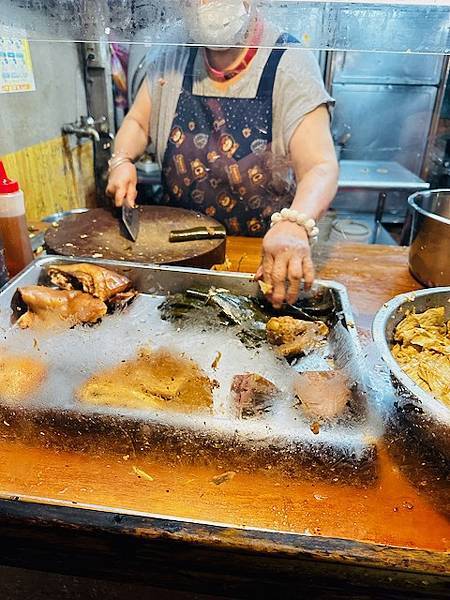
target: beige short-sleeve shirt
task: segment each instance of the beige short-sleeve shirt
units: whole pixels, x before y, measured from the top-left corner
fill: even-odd
[[[274,83],[273,106],[273,138],[272,149],[275,154],[285,157],[289,155],[289,145],[292,135],[305,116],[319,106],[325,104],[330,107],[335,103],[325,89],[318,63],[312,51],[300,48],[288,48],[284,53],[279,63]],[[150,134],[152,146],[155,151],[160,167],[162,163],[182,86],[184,74],[190,51],[189,47],[179,46],[166,49],[150,50],[147,56],[147,72],[146,79],[151,99],[151,113]],[[255,98],[261,76],[268,57],[280,34],[278,30],[269,23],[265,23],[262,43],[255,56],[244,72],[235,80],[231,80],[226,87],[219,87],[208,75],[202,52],[198,51],[193,72],[193,93],[197,95],[245,98]]]

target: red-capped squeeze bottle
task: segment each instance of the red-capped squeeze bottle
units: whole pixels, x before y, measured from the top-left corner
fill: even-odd
[[[25,214],[24,196],[17,182],[9,179],[6,173],[3,163],[0,160],[0,236],[3,240],[7,269],[11,277],[17,274],[34,259],[26,221]]]

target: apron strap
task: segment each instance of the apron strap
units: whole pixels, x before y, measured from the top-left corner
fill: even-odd
[[[272,96],[276,72],[280,61],[286,49],[279,49],[275,48],[271,52],[265,66],[261,76],[257,92],[256,97],[265,96]],[[284,33],[279,36],[275,44],[292,43],[297,42],[296,38],[287,33]]]
[[[265,96],[271,96],[273,93],[273,86],[277,69],[280,61],[286,49],[273,49],[267,61],[260,79],[257,92],[256,97]],[[183,79],[182,89],[192,94],[193,86],[193,73],[195,61],[198,50],[196,47],[191,47],[189,56]],[[297,42],[296,38],[287,33],[282,33],[277,40],[275,44],[292,43]]]

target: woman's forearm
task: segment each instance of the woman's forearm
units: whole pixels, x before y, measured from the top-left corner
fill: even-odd
[[[120,153],[125,155],[134,160],[140,157],[146,150],[148,143],[148,134],[142,127],[139,122],[134,119],[132,115],[127,115],[122,124],[115,138],[114,147],[115,153]]]
[[[335,196],[337,190],[338,174],[339,170],[335,160],[329,160],[315,165],[306,172],[301,179],[297,187],[296,193],[292,204],[292,208],[306,214],[318,221],[327,210]]]
[[[123,154],[134,160],[140,157],[145,151],[148,145],[149,139],[149,132],[151,112],[151,101],[149,93],[149,87],[145,79],[140,88],[135,100],[123,122],[115,138],[114,149],[116,154]]]
[[[336,193],[339,173],[339,169],[330,129],[330,123],[329,114],[326,106],[322,105],[307,115],[295,131],[290,141],[290,152],[297,183],[297,190],[291,207],[306,214],[317,221],[326,212]]]

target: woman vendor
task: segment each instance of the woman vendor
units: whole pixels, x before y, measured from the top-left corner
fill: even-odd
[[[167,204],[203,212],[222,222],[230,235],[263,236],[261,265],[257,275],[269,285],[273,305],[278,308],[285,302],[293,303],[297,298],[302,280],[309,287],[315,277],[311,255],[311,243],[318,234],[316,223],[331,203],[337,190],[338,167],[330,129],[329,107],[333,101],[325,90],[318,65],[313,54],[308,50],[276,47],[286,42],[294,41],[261,17],[251,0],[182,0],[185,21],[191,41],[198,46],[178,46],[150,52],[146,77],[116,137],[114,153],[111,160],[107,191],[118,207],[125,202],[133,206],[136,198],[137,173],[133,162],[143,154],[151,139],[162,170],[164,199]]]

